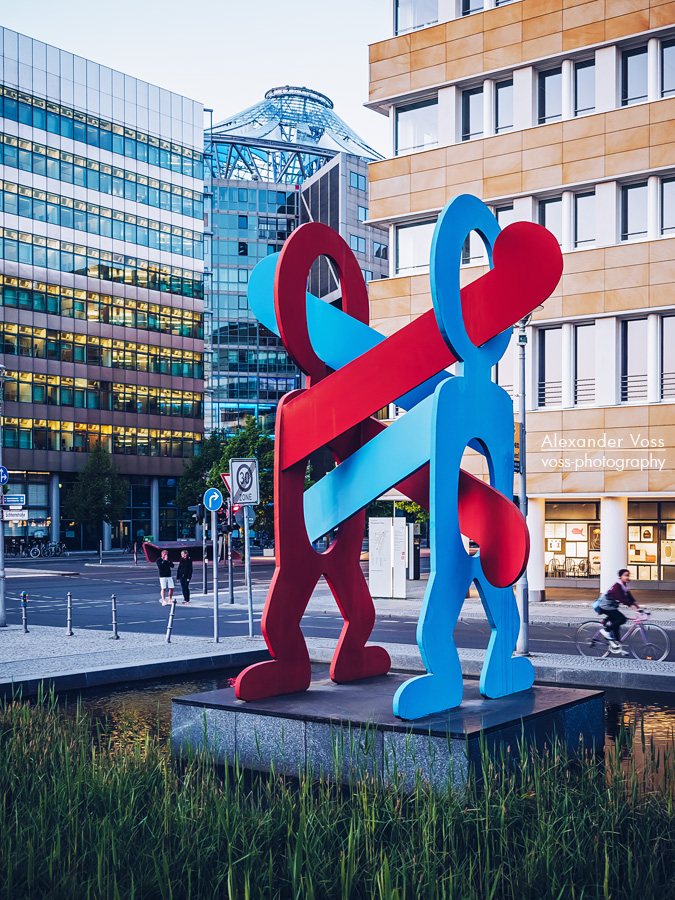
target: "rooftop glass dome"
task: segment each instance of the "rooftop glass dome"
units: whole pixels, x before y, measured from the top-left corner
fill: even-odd
[[[384,158],[365,143],[334,111],[334,104],[327,96],[304,87],[286,86],[273,88],[266,93],[264,100],[213,127],[212,137],[223,136],[240,137],[248,142],[258,140],[312,146],[335,152],[345,152],[370,160],[376,160]]]

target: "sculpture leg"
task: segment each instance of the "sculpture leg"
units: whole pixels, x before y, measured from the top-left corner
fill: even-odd
[[[475,580],[491,629],[491,635],[481,673],[479,687],[481,694],[487,697],[494,698],[529,689],[533,685],[535,673],[532,663],[527,657],[513,657],[519,630],[519,618],[513,588],[495,588],[481,574]]]
[[[345,621],[331,665],[330,676],[334,681],[341,683],[386,674],[391,664],[390,656],[384,648],[376,646],[366,646],[375,622],[375,608],[360,563],[360,553],[365,517],[365,513],[361,512],[343,523],[339,529],[337,540],[326,556],[325,576]]]

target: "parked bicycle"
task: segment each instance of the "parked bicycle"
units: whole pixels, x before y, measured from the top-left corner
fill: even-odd
[[[666,631],[659,626],[649,622],[650,613],[642,610],[639,615],[626,624],[622,636],[622,645],[627,648],[633,657],[638,660],[664,661],[670,653],[670,638]],[[611,655],[610,640],[601,633],[606,626],[605,620],[594,619],[581,624],[576,633],[575,639],[577,650],[582,656],[596,658],[606,658]]]

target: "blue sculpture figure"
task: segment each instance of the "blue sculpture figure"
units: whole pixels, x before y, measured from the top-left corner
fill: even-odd
[[[462,672],[453,632],[470,585],[475,582],[492,630],[480,680],[480,693],[494,698],[530,688],[534,680],[534,668],[528,658],[512,656],[519,629],[519,617],[512,588],[495,588],[484,575],[479,551],[472,557],[463,544],[459,523],[458,479],[462,456],[469,445],[485,454],[491,486],[510,498],[513,491],[513,408],[509,394],[491,380],[491,369],[503,355],[510,339],[510,328],[481,346],[475,346],[467,335],[460,296],[459,271],[462,247],[471,230],[479,232],[490,258],[499,227],[493,215],[479,199],[464,194],[447,205],[439,219],[432,240],[430,267],[432,298],[440,332],[458,360],[458,374],[435,387],[431,420],[430,483],[430,576],[417,627],[417,642],[428,674],[406,681],[395,694],[394,714],[406,719],[416,719],[460,705],[463,692]]]

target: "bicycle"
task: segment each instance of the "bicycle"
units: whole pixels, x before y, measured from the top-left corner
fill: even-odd
[[[653,661],[663,661],[668,657],[670,650],[670,638],[664,629],[648,621],[650,612],[643,612],[634,618],[622,636],[622,644],[626,646],[635,659]],[[601,633],[604,626],[604,619],[599,622],[595,619],[582,623],[576,632],[575,641],[578,652],[583,656],[594,658],[606,658],[611,654],[610,641]]]

